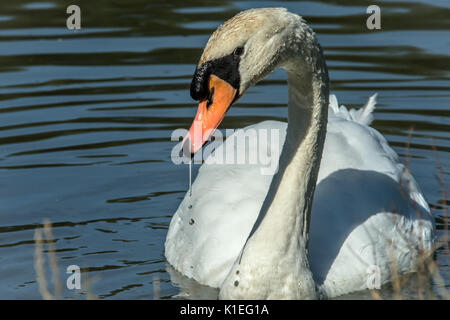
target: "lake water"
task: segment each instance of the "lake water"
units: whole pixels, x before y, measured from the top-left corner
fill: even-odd
[[[0,19],[0,299],[41,299],[34,263],[34,233],[47,218],[53,223],[51,246],[44,245],[44,259],[49,251],[56,253],[63,298],[86,298],[86,288],[79,291],[66,289],[66,268],[70,265],[80,265],[83,279],[89,278],[89,292],[100,298],[125,299],[171,299],[179,294],[180,288],[171,279],[163,254],[165,239],[170,220],[188,188],[188,167],[173,165],[170,155],[175,142],[170,141],[172,130],[179,128],[188,128],[196,111],[196,103],[188,96],[191,77],[208,37],[215,28],[239,11],[250,8],[282,6],[302,15],[317,32],[328,62],[333,93],[348,107],[359,107],[376,91],[379,95],[373,126],[380,131],[408,165],[421,186],[434,213],[439,237],[444,237],[449,200],[442,192],[450,187],[450,4],[447,0],[383,1],[333,1],[178,1],[132,0],[124,2],[108,0],[81,1],[81,31],[69,31],[66,27],[66,1],[31,1],[16,0],[1,3]],[[251,90],[230,110],[221,128],[239,128],[267,119],[285,120],[287,113],[287,89],[283,72],[277,71]],[[445,283],[431,283],[433,290],[450,286],[450,275],[448,243],[440,239],[442,246],[434,257]],[[377,3],[381,8],[381,30],[373,31],[366,28],[366,7]],[[213,297],[216,291],[187,283],[198,297]],[[352,295],[346,298],[366,298],[367,292]],[[52,275],[46,264],[45,273],[49,282]],[[442,173],[438,171],[437,160],[442,166]]]

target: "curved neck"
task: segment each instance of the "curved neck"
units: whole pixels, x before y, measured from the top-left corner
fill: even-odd
[[[244,298],[317,298],[317,293],[307,259],[307,248],[310,214],[326,133],[329,94],[328,73],[320,47],[316,45],[319,51],[307,65],[300,56],[291,58],[288,62],[282,65],[288,75],[289,95],[287,136],[281,153],[278,172],[273,179],[257,220],[244,248],[223,285],[221,291],[221,297]],[[257,288],[253,297],[250,289],[241,290],[239,286]]]
[[[268,213],[277,211],[283,215],[276,217],[282,221],[291,218],[293,222],[292,227],[283,226],[292,230],[291,240],[299,241],[306,251],[308,242],[309,225],[311,208],[320,165],[326,132],[328,114],[329,94],[328,74],[325,63],[320,63],[319,68],[305,73],[302,65],[294,60],[289,63],[296,65],[296,68],[285,67],[288,76],[289,92],[288,115],[288,124],[285,144],[280,157],[279,172],[274,178],[268,193],[274,194],[271,202],[266,204]],[[284,206],[284,210],[276,209]]]

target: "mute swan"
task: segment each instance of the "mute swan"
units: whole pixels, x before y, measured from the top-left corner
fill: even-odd
[[[191,86],[191,96],[200,102],[193,125],[183,141],[192,153],[197,152],[221,122],[227,109],[250,87],[279,66],[286,71],[289,86],[288,123],[266,121],[246,128],[279,129],[282,147],[278,172],[273,176],[260,174],[260,165],[233,165],[203,164],[192,187],[192,196],[186,195],[171,221],[165,245],[165,257],[175,269],[204,285],[220,288],[219,297],[225,299],[311,299],[336,296],[354,291],[366,289],[371,269],[377,270],[381,284],[390,280],[391,262],[395,260],[399,273],[413,272],[418,253],[430,250],[434,240],[434,223],[427,203],[412,175],[399,161],[398,157],[381,134],[369,126],[375,97],[363,108],[356,112],[338,107],[336,99],[332,95],[329,112],[329,78],[324,56],[314,33],[299,16],[280,7],[242,11],[216,30],[209,39],[196,70]],[[233,144],[232,136],[215,151]],[[201,128],[201,134],[193,134],[196,125]]]

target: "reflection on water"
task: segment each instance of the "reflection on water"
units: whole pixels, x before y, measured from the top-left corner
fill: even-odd
[[[34,231],[46,217],[52,221],[55,248],[62,278],[68,265],[78,264],[91,281],[91,291],[101,298],[153,298],[153,281],[160,281],[160,298],[179,297],[178,283],[187,281],[175,274],[172,283],[163,255],[164,241],[170,219],[187,189],[188,172],[186,167],[173,165],[169,156],[174,143],[170,141],[171,131],[177,128],[187,128],[195,112],[188,90],[191,77],[206,40],[215,28],[237,12],[251,7],[283,6],[304,16],[317,32],[328,61],[333,93],[347,106],[360,106],[374,91],[379,94],[374,126],[383,133],[403,159],[409,156],[409,166],[422,187],[435,214],[439,235],[443,236],[448,202],[442,198],[436,163],[438,158],[443,167],[442,178],[448,189],[450,182],[449,69],[450,64],[448,39],[450,4],[446,1],[360,1],[357,5],[349,1],[272,1],[262,2],[240,1],[127,1],[127,5],[107,0],[78,2],[82,12],[82,29],[76,33],[65,28],[65,1],[46,1],[18,0],[4,3],[0,12],[0,239],[0,298],[40,298],[33,263]],[[284,73],[276,70],[270,77],[251,90],[230,111],[221,128],[238,128],[266,119],[284,120],[286,116],[287,91]],[[365,10],[369,4],[378,4],[382,9],[382,31],[368,31],[365,26]],[[435,255],[446,287],[450,286],[449,252],[442,248]],[[184,284],[200,298],[211,297],[217,291],[190,283]],[[77,298],[84,295],[63,289],[63,296]],[[365,298],[368,294],[358,293],[351,298]]]

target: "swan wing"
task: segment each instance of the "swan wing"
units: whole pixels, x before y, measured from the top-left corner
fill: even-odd
[[[339,106],[337,98],[334,94],[330,95],[329,102],[329,115],[333,117],[338,117],[342,118],[346,120],[352,121],[369,126],[373,120],[373,112],[375,108],[376,103],[377,93],[373,94],[362,108],[358,109],[352,109],[350,110],[344,105]]]
[[[366,289],[370,272],[377,270],[381,284],[389,281],[394,263],[400,274],[413,271],[414,267],[413,263],[421,250],[430,250],[433,242],[434,225],[430,210],[418,185],[409,171],[399,160],[397,155],[381,134],[374,129],[358,122],[346,120],[339,117],[329,118],[327,135],[312,208],[310,232],[309,261],[315,279],[329,297],[336,296],[354,291]]]

